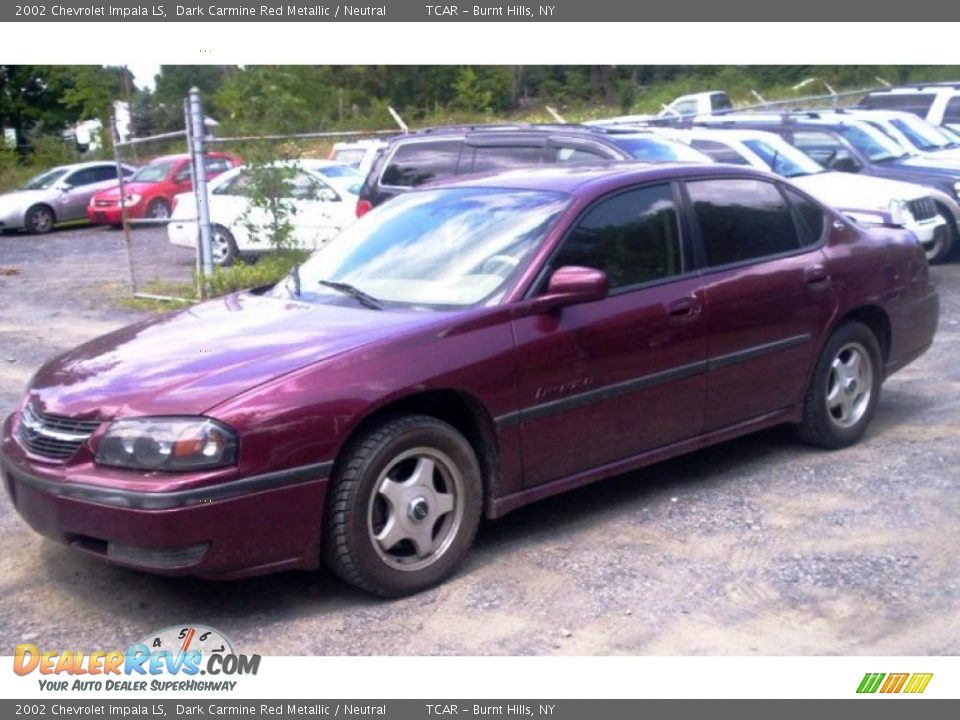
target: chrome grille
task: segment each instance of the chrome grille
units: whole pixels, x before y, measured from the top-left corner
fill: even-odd
[[[936,216],[937,212],[934,201],[929,197],[925,197],[919,199],[908,201],[908,207],[910,212],[916,221],[921,221],[930,219]]]
[[[38,413],[29,403],[21,413],[19,425],[19,437],[27,449],[34,454],[51,459],[63,460],[72,456],[100,425],[100,421],[79,420],[62,416]]]

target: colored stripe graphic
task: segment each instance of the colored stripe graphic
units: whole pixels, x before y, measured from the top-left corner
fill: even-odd
[[[864,676],[856,692],[860,694],[870,694],[879,692],[883,694],[893,694],[902,693],[919,694],[924,692],[932,677],[933,673],[892,673],[888,675],[883,673],[871,673],[867,672]]]
[[[880,690],[881,693],[899,693],[909,676],[909,673],[890,673]]]
[[[904,691],[906,693],[923,693],[932,678],[933,673],[914,673]]]
[[[881,682],[885,678],[885,673],[870,673],[866,673],[857,690],[857,693],[875,693],[879,687]]]

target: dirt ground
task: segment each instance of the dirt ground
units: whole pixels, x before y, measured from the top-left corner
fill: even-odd
[[[40,538],[19,519],[5,495],[0,501],[0,634],[4,648],[29,640],[51,648],[121,648],[154,630],[181,623],[202,623],[222,630],[240,651],[275,655],[376,654],[587,654],[785,654],[960,655],[960,262],[931,271],[941,290],[942,318],[936,345],[927,355],[888,381],[874,424],[862,444],[839,452],[824,452],[797,444],[787,430],[771,430],[536,504],[483,526],[475,550],[461,572],[443,586],[410,599],[387,602],[350,589],[328,573],[290,573],[232,584],[162,578],[112,567]],[[0,413],[9,412],[37,367],[47,358],[141,315],[104,304],[103,293],[120,293],[128,275],[118,232],[87,228],[38,237],[0,236],[0,268],[15,267],[20,274],[0,276]],[[141,279],[190,279],[192,254],[166,244],[162,230],[142,230],[136,235],[137,269]]]

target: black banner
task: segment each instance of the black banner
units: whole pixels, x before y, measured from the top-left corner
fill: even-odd
[[[162,0],[140,2],[128,0],[64,0],[60,2],[31,2],[3,5],[0,9],[0,22],[240,22],[248,21],[307,22],[562,22],[689,21],[691,17],[710,22],[741,21],[809,21],[812,17],[832,21],[903,21],[906,8],[910,10],[910,18],[927,17],[945,21],[960,13],[958,6],[925,0],[913,3],[872,6],[866,19],[863,7],[851,2],[839,5],[816,0],[812,3],[793,4],[771,3],[764,0],[729,0],[724,3],[626,3],[621,0],[550,0],[544,4],[501,4],[488,1],[435,4],[413,0],[375,0],[371,3],[297,2],[227,0],[192,4]],[[722,33],[718,33],[718,44],[722,44]]]

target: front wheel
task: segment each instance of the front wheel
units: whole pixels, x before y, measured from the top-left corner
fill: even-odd
[[[346,582],[383,597],[399,597],[425,590],[449,576],[466,555],[476,534],[482,506],[482,481],[478,463],[470,443],[451,425],[429,416],[398,416],[370,429],[348,447],[333,476],[325,520],[324,554],[328,566]]]
[[[146,209],[146,217],[150,219],[159,220],[165,220],[169,218],[171,214],[171,208],[169,203],[163,198],[156,198],[149,203]]]
[[[810,443],[831,449],[847,447],[860,439],[871,421],[879,399],[882,381],[882,355],[876,337],[869,327],[857,321],[843,323],[831,336],[821,354],[804,402],[804,417],[799,429],[802,438]]]
[[[940,214],[946,222],[946,224],[937,229],[933,238],[929,243],[922,245],[929,264],[937,264],[945,261],[950,255],[955,244],[955,237],[956,233],[954,219],[951,213],[945,209],[941,209]]]
[[[30,209],[26,217],[26,225],[29,232],[33,234],[44,234],[51,231],[55,223],[55,217],[53,211],[48,207],[40,205]]]

